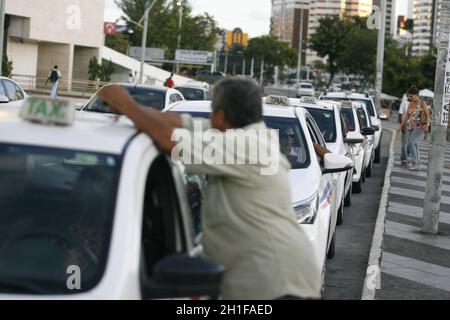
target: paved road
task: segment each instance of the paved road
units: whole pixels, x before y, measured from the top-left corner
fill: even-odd
[[[344,224],[337,227],[336,254],[334,260],[329,260],[327,265],[326,284],[324,299],[329,300],[361,300],[362,292],[375,225],[377,217],[386,168],[388,160],[388,155],[392,134],[388,131],[384,131],[382,143],[382,158],[381,163],[374,166],[373,174],[371,178],[367,178],[363,188],[363,193],[358,195],[353,193],[352,206],[344,210]]]

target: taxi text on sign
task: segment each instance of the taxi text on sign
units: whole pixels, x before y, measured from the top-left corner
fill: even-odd
[[[20,114],[21,118],[26,120],[48,124],[52,124],[69,125],[74,122],[75,114],[75,109],[71,107],[67,101],[61,101],[46,99],[40,99],[29,97],[21,109]]]

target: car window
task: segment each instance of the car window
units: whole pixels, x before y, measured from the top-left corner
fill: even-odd
[[[205,100],[206,98],[202,89],[193,88],[179,87],[178,87],[174,89],[176,89],[182,93],[185,99],[190,101],[201,100]]]
[[[5,90],[3,85],[0,84],[0,95],[2,95],[8,97],[8,96]]]
[[[300,88],[307,89],[311,89],[314,87],[310,84],[302,84],[301,83]]]
[[[321,100],[325,100],[340,101],[347,101],[352,100],[350,101],[360,102],[365,104],[369,113],[371,117],[375,117],[376,113],[375,112],[375,107],[372,102],[372,100],[356,99],[342,98],[338,98],[322,97]]]
[[[106,266],[113,223],[118,182],[120,171],[121,159],[113,155],[64,150],[0,144],[0,247],[0,287],[3,292],[11,290],[15,293],[69,294],[86,292],[94,288],[101,279]],[[80,290],[70,290],[67,286],[67,266],[78,266],[82,275]],[[14,279],[10,287],[7,281]]]
[[[22,91],[11,81],[7,80],[2,80],[3,83],[6,88],[7,97],[12,101],[24,100],[22,99],[24,99]]]
[[[293,118],[269,117],[264,117],[264,121],[269,128],[277,130],[279,135],[281,152],[287,157],[293,169],[302,169],[308,167],[310,163],[310,157],[304,133],[297,119]]]
[[[347,126],[347,125],[341,112],[339,115],[339,116],[341,124],[341,128],[343,137],[346,137],[348,133]]]
[[[140,104],[144,106],[153,108],[160,111],[164,109],[165,105],[165,95],[164,91],[161,91],[150,88],[126,87],[132,97]],[[115,113],[111,108],[96,95],[90,100],[83,110],[83,111],[87,111],[105,113]]]
[[[310,163],[310,157],[306,141],[305,135],[297,119],[293,118],[269,117],[264,117],[264,120],[268,128],[278,130],[281,152],[286,155],[293,169],[300,169],[307,168]],[[208,118],[210,117],[209,113],[200,112],[186,112],[194,117],[204,118]],[[187,113],[185,112],[179,112],[182,113]]]
[[[169,100],[170,103],[174,103],[180,101],[182,101],[183,100],[180,95],[176,94],[171,94]]]
[[[355,121],[353,111],[351,108],[342,108],[341,111],[341,115],[343,116],[345,123],[347,127],[347,131],[354,132],[356,129]]]
[[[367,117],[365,112],[362,108],[358,108],[357,110],[358,116],[360,120],[360,124],[361,128],[370,127],[370,125]]]
[[[307,109],[319,127],[326,142],[331,143],[336,142],[337,137],[336,130],[336,125],[335,120],[334,111],[330,110],[326,110],[313,108],[307,108]]]

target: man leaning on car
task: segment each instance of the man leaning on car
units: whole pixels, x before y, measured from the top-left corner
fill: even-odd
[[[215,164],[204,160],[197,164],[185,164],[186,170],[192,174],[206,174],[209,180],[204,194],[203,225],[203,244],[207,257],[214,262],[225,266],[226,270],[221,287],[221,294],[224,299],[289,299],[294,298],[311,299],[320,298],[322,270],[316,262],[309,240],[303,230],[298,227],[292,207],[289,177],[290,165],[285,157],[279,156],[279,171],[272,175],[260,175],[260,169],[265,165],[259,161],[257,165]],[[99,92],[99,96],[111,106],[129,117],[139,129],[148,134],[163,151],[170,154],[177,144],[171,138],[176,127],[190,130],[192,146],[208,146],[212,141],[206,141],[203,135],[193,134],[194,121],[201,121],[211,127],[220,131],[226,141],[225,130],[244,129],[266,129],[263,119],[260,89],[249,80],[229,78],[218,83],[214,91],[211,120],[197,120],[188,115],[163,114],[141,106],[120,86],[107,86]],[[250,138],[249,144],[268,143],[263,135],[256,135]],[[202,159],[203,149],[196,147],[193,155],[195,159]],[[227,160],[231,151],[225,150]],[[246,160],[250,159],[250,154],[245,154]],[[231,154],[232,160],[236,154]]]

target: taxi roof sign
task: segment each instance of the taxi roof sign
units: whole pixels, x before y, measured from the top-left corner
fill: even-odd
[[[315,97],[311,96],[303,96],[300,98],[300,102],[302,103],[309,104],[317,104],[317,99]]]
[[[21,118],[28,121],[41,123],[46,124],[70,125],[74,122],[75,116],[75,109],[69,106],[69,104],[67,101],[63,101],[30,97],[28,97],[21,109],[19,114]]]
[[[342,107],[353,107],[353,105],[352,101],[348,100],[349,101],[342,101],[341,104]]]
[[[274,105],[288,106],[290,105],[290,101],[288,97],[284,96],[282,96],[270,95],[266,97],[264,101],[265,104]]]

